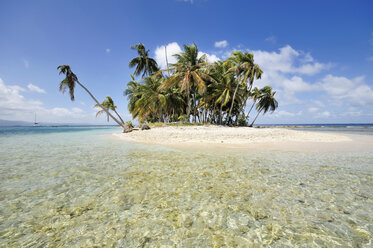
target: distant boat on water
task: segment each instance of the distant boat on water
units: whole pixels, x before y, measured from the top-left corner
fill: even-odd
[[[40,125],[41,124],[37,123],[36,118],[36,112],[35,115],[33,127],[40,127]]]

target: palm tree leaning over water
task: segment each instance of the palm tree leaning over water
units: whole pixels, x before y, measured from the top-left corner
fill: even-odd
[[[162,71],[175,71],[175,73],[168,77],[159,88],[161,90],[167,89],[175,85],[178,85],[180,89],[180,92],[184,92],[186,98],[187,108],[186,112],[188,123],[191,111],[191,104],[190,97],[192,93],[193,98],[194,110],[196,111],[197,104],[196,96],[197,92],[192,90],[197,89],[199,94],[204,94],[206,89],[206,81],[217,83],[204,69],[208,65],[206,56],[204,55],[198,58],[198,50],[197,45],[193,44],[189,46],[184,45],[184,51],[179,54],[174,55],[178,61],[174,64],[172,64],[170,69],[161,70],[155,75],[159,75]],[[196,119],[196,115],[194,112],[194,122]]]
[[[136,66],[136,68],[134,74],[135,76],[139,76],[143,71],[142,77],[151,75],[159,70],[157,63],[153,58],[149,57],[149,50],[146,50],[144,44],[140,43],[139,44],[132,46],[131,45],[131,49],[136,50],[139,56],[133,59],[129,62],[129,67],[132,68]]]
[[[103,107],[110,111],[110,110],[114,112],[118,117],[121,121],[123,123],[124,123],[123,119],[121,117],[117,112],[116,110],[117,106],[115,106],[114,102],[110,96],[107,96],[106,98],[101,104]],[[101,114],[105,112],[103,109],[101,110],[100,110],[96,113],[96,117]],[[107,121],[109,121],[109,115],[107,115]],[[93,107],[99,107],[99,105],[97,104]]]
[[[61,81],[59,88],[59,90],[63,93],[65,92],[67,88],[69,89],[70,97],[73,102],[75,98],[74,94],[74,90],[77,82],[78,86],[79,85],[87,92],[100,108],[106,112],[108,116],[109,116],[118,124],[124,128],[125,127],[124,123],[118,120],[110,113],[108,109],[101,105],[98,101],[87,88],[80,83],[77,77],[71,70],[69,65],[61,65],[56,68],[60,70],[59,74],[63,74],[65,75],[65,79]]]
[[[251,124],[250,127],[252,127],[257,118],[262,111],[264,111],[263,114],[264,114],[270,110],[273,113],[278,106],[278,103],[274,96],[276,92],[277,91],[272,92],[272,88],[269,86],[265,86],[262,90],[261,88],[262,94],[262,95],[259,99],[259,101],[256,106],[256,108],[258,112],[255,118]]]

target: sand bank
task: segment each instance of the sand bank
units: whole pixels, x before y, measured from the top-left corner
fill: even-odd
[[[269,148],[285,150],[316,150],[320,151],[335,150],[343,150],[360,149],[359,143],[350,136],[336,133],[319,132],[294,130],[282,128],[259,128],[237,127],[207,126],[177,126],[175,127],[162,127],[152,128],[151,130],[135,131],[128,133],[114,134],[119,138],[127,141],[141,143],[163,145],[177,147],[193,147],[202,146],[206,147],[235,148]]]

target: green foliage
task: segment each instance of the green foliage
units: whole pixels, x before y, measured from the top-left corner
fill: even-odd
[[[129,127],[133,128],[133,126],[132,121],[128,121],[124,123],[126,124],[125,125]]]
[[[175,64],[170,64],[170,68],[156,72],[152,71],[147,71],[141,66],[136,67],[135,76],[143,72],[143,78],[137,82],[132,75],[132,80],[127,83],[127,88],[124,93],[128,98],[128,108],[133,118],[138,118],[140,122],[158,122],[165,123],[181,121],[189,123],[190,117],[196,123],[202,123],[223,124],[247,126],[247,117],[255,105],[261,104],[256,109],[260,112],[274,111],[277,107],[277,101],[268,105],[268,88],[259,89],[256,87],[252,89],[253,84],[255,79],[260,79],[263,73],[260,67],[254,63],[254,56],[250,53],[237,51],[233,52],[231,57],[224,61],[218,61],[214,63],[208,63],[205,55],[199,57],[197,45],[193,44],[188,46],[184,44],[182,53],[174,55],[176,59]],[[137,50],[140,56],[149,58],[144,46],[140,43],[132,48]],[[246,103],[249,99],[253,101],[249,113],[245,114]],[[129,63],[134,66],[139,64],[137,59]],[[168,71],[168,76],[163,75],[164,71]]]
[[[238,126],[248,126],[248,123],[246,119],[244,113],[243,116],[242,114],[238,120]]]
[[[136,67],[134,74],[134,75],[139,76],[142,72],[142,77],[151,75],[159,70],[157,63],[153,58],[149,57],[149,50],[146,50],[144,45],[141,43],[138,44],[130,47],[132,48],[130,49],[136,50],[139,56],[133,59],[129,62],[129,67],[131,68]]]

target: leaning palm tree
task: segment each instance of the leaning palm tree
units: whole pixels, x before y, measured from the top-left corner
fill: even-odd
[[[103,107],[110,111],[110,110],[114,112],[121,121],[123,124],[124,122],[123,120],[116,110],[117,106],[115,106],[114,102],[110,96],[107,96],[106,98],[101,104]],[[100,110],[96,113],[96,117],[101,114],[105,112],[102,108],[101,110]],[[107,115],[107,121],[109,121],[109,115]],[[97,104],[93,107],[99,107],[99,105]]]
[[[102,108],[107,114],[109,116],[118,124],[124,128],[125,127],[123,122],[118,121],[113,115],[112,116],[108,109],[101,105],[98,101],[87,88],[80,83],[77,77],[71,70],[69,65],[61,65],[56,68],[60,70],[59,74],[65,74],[65,79],[61,81],[59,88],[59,90],[63,93],[65,92],[67,88],[69,89],[70,97],[73,102],[75,98],[74,93],[74,92],[76,84],[80,86],[87,92],[100,108]]]
[[[262,93],[256,86],[249,94],[249,98],[250,96],[253,100],[253,103],[247,115],[248,116],[255,105],[258,99],[261,97]]]
[[[166,79],[160,87],[159,89],[162,90],[169,88],[175,85],[178,85],[180,89],[180,93],[184,92],[186,98],[187,106],[186,115],[188,120],[189,120],[191,109],[191,104],[190,97],[192,92],[194,103],[194,109],[196,109],[196,92],[193,92],[194,89],[198,89],[198,94],[203,94],[206,89],[205,81],[216,82],[208,73],[205,69],[208,64],[206,56],[204,55],[198,58],[198,50],[197,45],[193,44],[189,46],[184,45],[184,51],[179,54],[174,55],[178,61],[174,64],[171,64],[171,68],[159,71],[156,75],[157,75],[164,71],[172,71],[176,72]],[[194,122],[196,117],[194,113]]]
[[[263,72],[258,65],[254,63],[254,57],[252,53],[246,53],[248,52],[243,53],[239,51],[232,52],[232,56],[227,60],[232,62],[236,65],[229,69],[229,72],[233,72],[236,76],[239,82],[237,85],[235,90],[233,94],[231,106],[228,114],[227,123],[231,117],[231,114],[235,100],[236,95],[240,84],[241,84],[246,88],[248,88],[247,92],[250,92],[255,78],[260,79]],[[247,85],[247,80],[249,80],[249,85]],[[246,104],[245,100],[242,104]]]
[[[274,96],[276,92],[277,91],[272,92],[272,88],[270,86],[266,86],[261,90],[263,93],[263,94],[260,98],[258,104],[257,102],[256,108],[258,112],[255,118],[251,124],[250,127],[252,127],[257,118],[262,111],[263,111],[263,114],[267,113],[269,111],[273,112],[277,109],[278,105],[278,103]]]
[[[159,70],[157,63],[153,58],[149,57],[149,50],[146,50],[144,45],[141,43],[138,44],[130,47],[135,50],[136,50],[139,56],[133,59],[129,62],[129,67],[132,68],[136,66],[136,68],[134,74],[135,76],[139,76],[143,72],[142,77],[146,76],[146,75],[150,76],[151,75]]]

